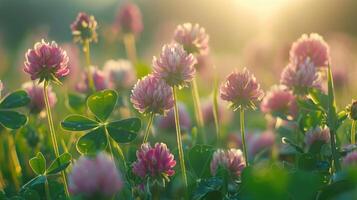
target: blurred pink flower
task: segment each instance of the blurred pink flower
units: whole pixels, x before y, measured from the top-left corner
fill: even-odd
[[[290,51],[290,62],[295,63],[299,65],[306,62],[306,60],[310,60],[314,67],[327,67],[327,66],[330,62],[330,52],[329,47],[328,45],[320,35],[315,33],[311,33],[310,35],[304,34],[295,42],[293,44]]]
[[[1,99],[2,92],[4,88],[2,81],[0,79],[0,97]]]
[[[266,95],[263,99],[260,107],[262,111],[262,112],[266,113],[277,114],[283,114],[289,116],[296,117],[297,113],[297,105],[295,96],[285,87],[281,85],[275,85],[268,91]]]
[[[62,49],[53,41],[51,43],[47,43],[43,40],[35,44],[33,49],[28,50],[25,56],[26,59],[24,63],[24,71],[31,75],[32,80],[40,79],[40,82],[47,80],[52,80],[56,81],[61,78],[69,74],[69,69],[68,65],[69,59],[65,51]]]
[[[211,96],[209,99],[205,99],[202,101],[201,106],[203,117],[205,124],[212,124],[214,123],[213,108],[213,100]],[[218,100],[218,118],[220,122],[220,123],[230,121],[228,120],[232,117],[230,113],[226,112],[225,106],[222,101]]]
[[[184,23],[185,24],[178,25],[175,31],[174,36],[174,40],[182,45],[183,45],[184,49],[189,53],[198,54],[204,54],[208,53],[209,49],[208,40],[209,42],[209,37],[206,33],[205,29],[198,24]]]
[[[72,43],[65,43],[63,44],[62,45],[63,49],[65,50],[69,58],[68,66],[71,70],[71,72],[66,79],[66,81],[69,85],[73,87],[74,85],[78,80],[77,80],[82,70],[80,62],[80,50],[77,45],[76,45]]]
[[[243,169],[246,167],[244,158],[241,150],[239,149],[233,149],[225,150],[219,149],[214,152],[210,165],[211,174],[214,176],[216,175],[219,169],[219,167],[222,167],[230,172],[231,175],[235,178],[240,176]]]
[[[160,114],[164,114],[173,107],[174,103],[171,87],[166,84],[163,80],[160,80],[155,77],[151,75],[148,75],[143,78],[137,82],[132,91],[131,100],[133,104],[134,108],[136,108],[139,112],[147,114],[147,113]]]
[[[36,114],[41,112],[44,108],[45,110],[45,105],[43,89],[43,84],[35,84],[35,83],[31,81],[23,84],[22,87],[28,94],[31,100],[29,105],[28,106],[31,112]],[[48,95],[50,107],[54,107],[57,101],[56,94],[53,92],[51,87],[48,87]]]
[[[100,153],[94,158],[83,156],[80,157],[74,165],[68,179],[69,183],[69,193],[76,195],[80,194],[86,197],[92,197],[99,194],[105,197],[111,197],[121,189],[123,185],[123,182],[117,169],[114,162],[110,158],[106,153]]]
[[[234,71],[227,77],[225,82],[221,85],[220,90],[220,97],[224,100],[230,102],[232,107],[234,111],[240,108],[246,109],[247,108],[255,108],[256,103],[261,100],[264,95],[263,89],[262,91],[259,84],[256,80],[255,76],[249,72],[245,67],[242,72]]]
[[[347,69],[343,67],[332,67],[332,72],[334,85],[335,87],[340,89],[348,85],[349,77],[348,78],[348,73],[349,73]]]
[[[97,35],[96,31],[97,27],[97,22],[94,17],[95,16],[90,16],[83,12],[79,12],[75,20],[71,25],[72,34],[74,37],[74,41],[77,42],[85,42],[83,41],[87,40],[90,42],[94,41],[95,43],[97,40]]]
[[[349,153],[344,157],[343,161],[343,164],[346,166],[357,165],[357,151],[354,151]]]
[[[126,90],[130,88],[135,84],[136,78],[136,73],[130,61],[122,59],[117,59],[119,60],[108,60],[105,64],[103,70],[108,80],[108,87],[112,89],[122,90]]]
[[[175,172],[173,168],[175,167],[176,163],[174,159],[174,155],[170,153],[170,151],[164,143],[156,143],[154,147],[151,147],[149,143],[145,143],[141,145],[141,148],[136,152],[137,160],[133,163],[133,167],[132,169],[134,174],[144,179],[144,178],[148,177],[156,179],[157,178],[166,178],[170,176],[173,176]]]
[[[90,73],[93,77],[93,80],[96,91],[98,91],[103,90],[107,88],[107,80],[103,72],[96,67],[94,66],[90,66]],[[80,92],[81,93],[89,93],[90,91],[89,87],[88,74],[87,72],[83,72],[82,76],[82,80],[80,82],[79,81],[75,87],[76,91]]]
[[[196,64],[196,60],[192,54],[187,54],[187,53],[180,44],[175,43],[171,43],[163,46],[162,51],[159,58],[153,57],[153,73],[157,78],[165,80],[168,85],[173,86],[185,87],[190,82],[191,82],[195,75],[195,70],[194,65]]]
[[[316,71],[316,69],[313,64],[313,63],[308,60],[305,61],[305,62],[298,65],[294,64],[295,63],[290,63],[286,66],[282,72],[281,76],[280,83],[286,86],[294,91],[294,94],[300,94],[298,95],[306,94],[310,88],[316,88],[321,90],[322,89],[321,82],[320,78]]]
[[[328,128],[322,129],[319,127],[315,127],[317,128],[311,129],[307,132],[306,131],[305,138],[305,144],[309,147],[313,144],[318,141],[327,144],[330,140],[330,132]]]
[[[127,3],[120,7],[118,14],[116,18],[116,24],[122,32],[127,33],[132,33],[136,35],[142,32],[143,28],[142,18],[140,9],[134,4],[132,3]]]
[[[158,119],[158,128],[166,130],[176,130],[175,123],[174,109],[172,107],[164,116],[160,116]],[[178,104],[179,116],[180,122],[180,126],[182,130],[190,130],[191,126],[191,121],[190,116],[185,105],[179,102]]]

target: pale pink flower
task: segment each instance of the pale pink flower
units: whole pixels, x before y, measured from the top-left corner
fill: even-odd
[[[357,165],[357,151],[354,151],[349,153],[344,157],[343,161],[343,164],[346,166]]]
[[[296,99],[292,92],[288,90],[287,89],[287,88],[281,85],[274,85],[270,90],[263,99],[261,104],[260,107],[263,113],[270,113],[274,115],[277,114],[283,114],[289,116],[296,117],[297,113],[297,104]]]
[[[108,60],[104,65],[104,66],[103,70],[108,80],[108,87],[112,89],[122,90],[126,90],[130,88],[135,84],[136,80],[136,74],[135,70],[130,61],[122,59],[117,59],[119,60]]]
[[[97,31],[96,33],[97,26],[97,22],[94,17],[95,16],[90,16],[84,12],[80,12],[75,20],[71,25],[72,34],[74,37],[74,41],[79,42],[89,41],[90,42],[94,41],[95,43],[97,40]]]
[[[100,153],[94,158],[83,156],[80,157],[74,165],[68,179],[69,183],[69,192],[74,195],[82,195],[89,198],[95,195],[100,195],[103,197],[111,197],[117,193],[123,186],[123,182],[114,162],[108,155],[104,153]]]
[[[158,128],[166,130],[176,130],[175,121],[174,109],[172,107],[164,116],[160,116],[158,119]],[[179,102],[178,104],[179,116],[180,122],[180,126],[182,130],[190,130],[191,126],[191,119],[189,114],[185,105]]]
[[[321,81],[316,69],[313,64],[313,63],[308,60],[305,61],[305,62],[298,65],[293,63],[289,63],[284,69],[282,72],[280,82],[282,84],[293,90],[295,94],[306,94],[310,88],[316,88],[321,90]]]
[[[209,99],[204,99],[201,104],[202,113],[205,124],[212,124],[214,123],[213,106],[213,100],[211,96]],[[230,121],[228,120],[232,117],[230,113],[226,112],[226,105],[224,105],[222,101],[218,100],[218,121],[219,119],[220,123]]]
[[[322,129],[319,127],[315,127],[317,128],[310,129],[307,133],[306,131],[305,138],[305,144],[309,147],[315,143],[316,142],[320,142],[325,144],[329,143],[330,139],[330,130],[327,128]]]
[[[172,43],[163,46],[162,51],[159,58],[153,57],[153,73],[157,78],[165,80],[168,85],[173,86],[185,87],[188,83],[192,81],[196,72],[194,66],[196,64],[196,60],[192,54],[188,54],[183,48],[182,45],[176,43]]]
[[[290,62],[300,64],[304,63],[308,59],[312,63],[314,67],[327,67],[330,62],[330,52],[329,47],[328,45],[320,35],[315,33],[311,33],[310,35],[304,34],[295,42],[293,44],[290,51]]]
[[[137,82],[132,91],[131,100],[133,104],[134,108],[136,108],[139,112],[147,114],[147,113],[160,114],[164,114],[173,107],[174,103],[171,87],[167,85],[164,81],[157,78],[151,75],[148,75],[143,78]]]
[[[236,70],[231,73],[231,74],[227,76],[226,81],[221,85],[220,90],[220,97],[224,100],[230,102],[232,107],[234,111],[240,108],[246,109],[247,108],[255,108],[255,104],[261,100],[264,95],[264,93],[260,87],[260,84],[256,80],[255,76],[249,72],[245,67],[241,73]]]
[[[95,89],[97,91],[103,90],[107,88],[107,80],[104,73],[96,67],[94,66],[90,66],[90,74],[92,75]],[[89,93],[90,91],[88,76],[88,72],[83,72],[82,76],[82,80],[78,83],[77,83],[75,88],[76,90],[77,91],[81,93]]]
[[[240,176],[242,171],[246,166],[244,157],[241,150],[239,149],[233,149],[225,150],[219,149],[214,152],[210,165],[211,174],[214,176],[216,175],[220,167],[227,170],[234,178],[236,178]]]
[[[39,113],[43,110],[45,109],[45,105],[43,89],[43,84],[35,84],[35,83],[31,81],[23,84],[22,87],[28,94],[31,100],[28,106],[30,110],[30,112],[35,113]],[[49,87],[47,89],[48,91],[48,95],[50,107],[54,107],[55,103],[56,105],[57,99],[56,94],[53,92],[51,87]]]
[[[31,75],[32,80],[40,79],[40,82],[47,80],[52,80],[57,82],[60,78],[64,77],[69,74],[69,69],[68,65],[69,59],[65,51],[61,48],[53,40],[51,43],[47,43],[43,40],[35,44],[33,49],[28,50],[25,56],[26,59],[24,63],[24,71]]]
[[[133,164],[133,173],[138,176],[144,179],[144,178],[148,177],[156,179],[159,178],[165,178],[171,176],[173,176],[175,172],[173,168],[175,167],[176,163],[175,158],[174,160],[174,155],[170,153],[170,151],[164,143],[156,143],[154,147],[151,147],[149,143],[145,143],[141,145],[141,148],[136,152],[137,160]]]
[[[122,32],[127,33],[132,33],[136,35],[142,32],[143,28],[142,18],[140,9],[134,4],[130,3],[127,3],[120,7],[118,14],[116,18],[116,22]]]
[[[205,54],[209,51],[208,40],[209,42],[209,37],[206,33],[205,29],[198,24],[184,23],[185,24],[178,25],[175,31],[174,36],[174,40],[182,45],[183,45],[184,49],[189,53]]]

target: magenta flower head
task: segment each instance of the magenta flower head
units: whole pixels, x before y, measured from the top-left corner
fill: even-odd
[[[222,168],[228,171],[233,178],[236,178],[240,176],[242,171],[246,166],[244,157],[241,150],[239,149],[233,149],[225,150],[219,149],[214,152],[213,157],[210,164],[210,168],[212,176],[216,176],[216,175],[221,167]]]
[[[261,104],[260,107],[263,113],[270,113],[274,116],[279,116],[283,115],[285,116],[296,117],[297,113],[297,104],[296,99],[292,92],[288,90],[285,86],[280,85],[276,86],[273,86],[271,89],[263,99]]]
[[[346,166],[356,166],[357,164],[357,151],[353,151],[349,153],[344,157],[343,162],[343,164]]]
[[[175,172],[173,168],[175,167],[176,163],[175,158],[174,160],[174,155],[170,153],[170,151],[164,143],[156,143],[154,147],[151,147],[149,143],[145,143],[141,145],[141,148],[136,152],[137,160],[133,164],[132,170],[134,174],[143,179],[148,178],[152,178],[156,180],[159,180],[163,178],[167,181],[170,176],[173,176]]]
[[[175,31],[174,35],[174,39],[177,43],[181,44],[188,53],[199,54],[206,54],[209,50],[209,44],[208,46],[209,37],[206,33],[205,29],[198,24],[185,23],[181,25],[178,25]]]
[[[149,114],[149,113],[156,114],[164,114],[173,107],[174,103],[172,92],[171,88],[164,81],[157,78],[151,75],[148,75],[143,78],[137,82],[132,91],[131,100],[133,104],[134,108],[136,108],[140,113]]]
[[[122,90],[126,90],[130,88],[135,84],[136,80],[136,74],[135,70],[130,61],[122,59],[118,59],[120,60],[108,60],[105,64],[103,69],[104,73],[108,80],[108,87],[112,89]]]
[[[97,26],[97,22],[94,17],[95,16],[90,16],[84,12],[80,12],[75,20],[71,25],[72,34],[75,42],[85,42],[83,41],[96,42],[97,40],[97,31],[96,33]]]
[[[107,81],[105,76],[103,72],[96,67],[94,66],[90,66],[90,73],[93,77],[93,80],[96,91],[98,91],[103,90],[107,88]],[[89,93],[90,91],[88,76],[88,73],[84,72],[82,75],[82,80],[77,84],[75,88],[76,90],[77,91],[81,93]]]
[[[330,62],[330,52],[329,47],[322,37],[318,34],[314,33],[309,34],[311,35],[304,34],[295,42],[293,44],[290,51],[290,62],[300,64],[304,63],[307,59],[316,67],[327,67]]]
[[[225,82],[221,85],[220,90],[220,97],[224,100],[230,102],[232,107],[234,111],[240,108],[246,109],[251,108],[255,109],[256,108],[255,104],[261,100],[264,95],[264,91],[260,88],[260,84],[256,80],[255,76],[249,72],[245,67],[241,73],[236,70],[227,77]]]
[[[309,89],[312,88],[316,88],[321,90],[321,80],[319,76],[316,71],[316,69],[311,61],[307,60],[305,62],[298,65],[293,63],[291,63],[284,68],[281,75],[280,83],[286,86],[290,89],[293,90],[294,94],[302,95],[307,94]]]
[[[140,9],[134,4],[130,3],[127,3],[121,7],[116,18],[116,22],[123,33],[132,33],[136,35],[142,32],[143,28],[142,18]]]
[[[24,63],[24,71],[30,75],[32,80],[39,79],[39,82],[48,81],[53,81],[57,83],[60,83],[59,79],[69,74],[69,69],[68,65],[69,59],[65,51],[61,48],[53,40],[51,43],[47,43],[43,40],[35,44],[33,49],[28,50],[25,56],[26,59]]]
[[[319,127],[315,127],[317,128],[311,129],[305,134],[305,144],[309,147],[314,144],[314,143],[319,142],[323,144],[328,144],[330,140],[330,131],[328,128],[322,129]]]
[[[45,105],[43,89],[43,84],[34,84],[36,83],[30,81],[23,84],[22,87],[28,94],[31,100],[29,105],[28,103],[28,107],[29,107],[31,113],[37,114],[41,112],[41,111],[45,109]],[[54,107],[57,101],[56,94],[53,92],[51,87],[48,87],[48,95],[50,107]]]
[[[95,158],[81,156],[74,165],[68,179],[69,183],[69,192],[74,195],[82,195],[85,197],[90,198],[96,195],[100,195],[100,197],[106,198],[111,197],[119,191],[123,187],[123,182],[114,162],[110,158],[107,154],[103,153],[99,153]]]
[[[172,108],[167,112],[165,116],[160,116],[158,119],[158,128],[165,130],[176,130],[175,123],[174,109]],[[178,105],[179,114],[180,124],[181,129],[186,131],[191,129],[191,121],[190,116],[185,105],[185,104],[179,102]]]
[[[188,83],[192,81],[196,72],[194,66],[196,64],[196,60],[192,54],[187,54],[187,52],[183,49],[182,45],[175,43],[171,43],[163,46],[161,54],[159,58],[153,57],[153,73],[157,78],[165,80],[166,83],[171,86],[185,87]]]

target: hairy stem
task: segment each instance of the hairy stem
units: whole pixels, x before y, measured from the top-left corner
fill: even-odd
[[[193,99],[195,114],[196,122],[199,128],[200,138],[203,143],[207,142],[206,141],[205,132],[203,129],[204,129],[204,124],[202,112],[201,107],[198,90],[196,79],[194,78],[191,83],[191,90]]]
[[[43,91],[45,104],[47,116],[50,132],[53,149],[56,157],[57,159],[59,156],[59,150],[54,127],[52,115],[49,102],[48,93],[48,86],[49,82],[45,81]],[[65,170],[61,172],[61,173],[63,180],[63,181],[65,192],[68,198],[69,198],[68,185],[67,186],[66,174]]]
[[[90,91],[92,91],[92,92],[96,90],[94,83],[93,77],[90,70],[91,63],[90,54],[90,44],[89,40],[85,40],[83,44],[83,49],[85,56],[87,71],[88,82]]]
[[[178,109],[177,102],[176,85],[172,87],[174,102],[174,108],[175,120],[176,132],[178,149],[180,165],[181,169],[182,176],[186,192],[187,192],[188,183],[187,180],[186,169],[185,165],[183,148],[181,134],[179,118],[179,113]]]
[[[247,150],[245,138],[245,134],[244,119],[244,110],[241,106],[240,111],[240,122],[241,136],[243,148],[243,152],[245,160],[246,166],[248,166],[248,161]]]
[[[352,121],[351,130],[351,144],[355,144],[356,143],[355,134],[356,136],[355,131],[356,121],[354,120]]]
[[[217,140],[217,144],[220,148],[221,144],[221,139],[219,123],[218,108],[218,85],[217,76],[214,81],[213,99],[213,114],[215,126]]]
[[[154,117],[154,113],[151,113],[149,119],[145,133],[144,137],[143,144],[147,142],[149,135],[151,127]]]

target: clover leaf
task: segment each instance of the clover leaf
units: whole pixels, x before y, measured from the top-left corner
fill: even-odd
[[[24,125],[25,125],[27,121],[27,117],[23,114],[16,111],[11,110],[17,108],[27,105],[30,101],[30,98],[26,92],[22,90],[20,90],[9,94],[3,98],[0,102],[0,124],[7,128],[12,129],[18,129]]]

